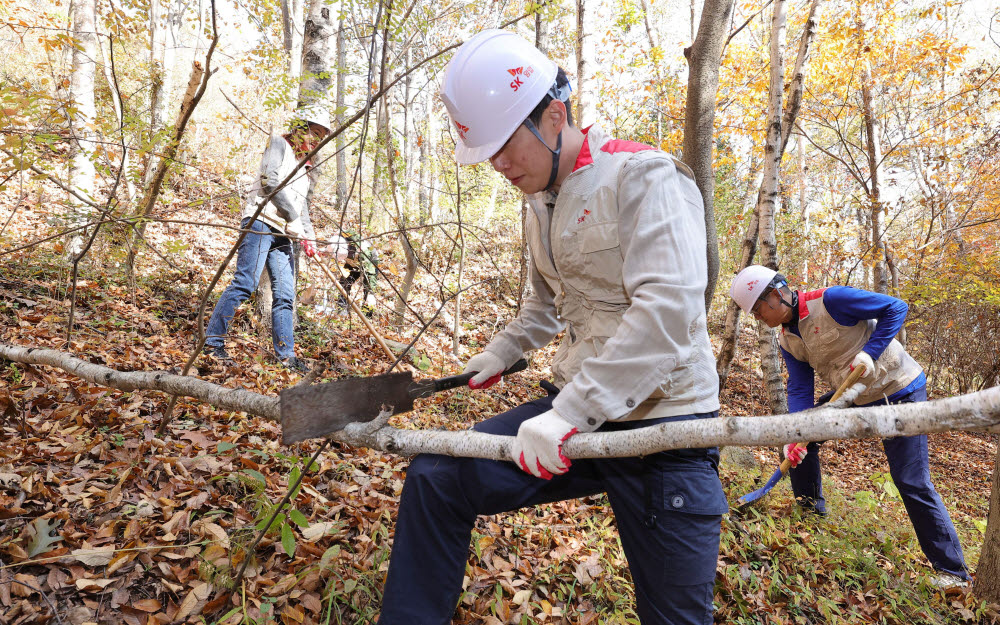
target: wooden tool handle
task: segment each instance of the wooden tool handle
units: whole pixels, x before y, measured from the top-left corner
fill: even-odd
[[[317,263],[321,269],[334,285],[348,304],[350,308],[358,317],[390,361],[391,362],[395,361],[397,357],[385,342],[382,337],[359,308],[355,301],[351,299],[339,281],[325,265],[320,258]],[[402,369],[408,368],[402,363],[400,363]]]
[[[864,376],[866,369],[865,365],[860,365],[852,370],[849,375],[838,388],[830,400],[831,402],[837,399]],[[780,469],[783,475],[791,468],[791,461],[787,457],[781,462]],[[804,444],[795,443],[792,448],[805,448]]]
[[[862,378],[867,370],[866,365],[859,365],[853,369],[843,383],[839,387],[831,398],[831,402],[836,400],[845,392]]]

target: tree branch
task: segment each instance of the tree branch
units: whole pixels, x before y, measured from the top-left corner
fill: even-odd
[[[670,449],[724,445],[745,446],[774,446],[793,441],[818,441],[839,439],[882,438],[958,430],[976,430],[1000,433],[1000,387],[935,401],[863,408],[840,408],[855,399],[861,389],[857,385],[844,394],[837,403],[793,414],[756,417],[725,417],[665,423],[636,430],[575,435],[565,443],[564,452],[570,458],[618,457],[644,455]],[[96,384],[127,391],[145,389],[192,397],[231,411],[239,411],[276,421],[280,420],[279,399],[240,389],[230,389],[194,378],[159,372],[123,372],[86,362],[58,350],[27,348],[0,343],[0,357],[20,363],[54,366]],[[402,430],[385,426],[389,416],[383,416],[369,423],[355,423],[329,437],[337,441],[405,455],[429,453],[503,460],[508,458],[512,437],[486,434],[473,431]]]

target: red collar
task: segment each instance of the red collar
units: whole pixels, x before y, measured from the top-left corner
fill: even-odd
[[[592,125],[582,130],[584,138],[583,144],[573,167],[572,171],[575,171],[585,166],[592,164],[593,160],[589,145],[588,136],[589,130],[594,126]]]
[[[799,318],[800,321],[809,316],[809,310],[806,302],[816,299],[820,299],[823,295],[826,289],[824,288],[811,291],[805,292],[798,291],[798,296]]]

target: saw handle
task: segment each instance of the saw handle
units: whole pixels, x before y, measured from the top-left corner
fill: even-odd
[[[467,385],[470,379],[479,372],[469,372],[458,375],[441,378],[431,381],[432,389],[434,393]],[[526,359],[521,358],[500,375],[504,376],[525,370],[528,366]]]
[[[860,380],[866,372],[866,366],[860,365],[850,372],[849,376],[845,380],[838,388],[830,400],[831,402],[836,400],[848,389]],[[780,465],[780,470],[782,474],[787,474],[791,466],[791,460],[785,458]],[[805,448],[804,444],[795,443],[792,448]]]

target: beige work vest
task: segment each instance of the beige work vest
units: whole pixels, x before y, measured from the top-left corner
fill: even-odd
[[[850,366],[854,358],[865,346],[872,334],[876,325],[875,320],[867,320],[851,326],[843,326],[836,322],[827,311],[823,301],[824,289],[808,292],[799,292],[798,297],[800,317],[798,327],[801,338],[783,327],[779,335],[779,345],[795,358],[810,365],[826,383],[836,390],[850,374]],[[904,349],[897,340],[893,339],[876,362],[876,378],[854,403],[862,405],[886,398],[903,389],[920,375],[922,368]]]

